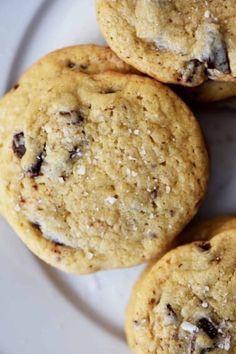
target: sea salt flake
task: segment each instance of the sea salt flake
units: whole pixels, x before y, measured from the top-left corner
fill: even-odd
[[[129,155],[128,158],[128,160],[132,161],[136,161],[137,159]]]
[[[85,175],[86,171],[86,167],[83,165],[82,165],[78,167],[77,171],[79,175]]]
[[[209,10],[206,10],[204,14],[205,19],[206,18],[210,18],[210,14],[211,15]]]
[[[18,204],[16,204],[15,209],[15,211],[19,212],[21,209],[20,205]]]
[[[226,337],[223,343],[219,343],[218,346],[218,348],[228,351],[229,351],[231,346],[230,342],[231,340],[229,336],[227,337]]]
[[[139,153],[143,156],[146,155],[146,152],[143,146],[142,146],[139,151],[141,152]]]
[[[184,320],[181,324],[181,326],[180,326],[184,331],[192,333],[197,333],[199,331],[198,327],[194,325],[189,322],[185,321]]]
[[[114,197],[110,196],[106,198],[105,201],[106,202],[109,204],[114,205],[112,204],[116,203],[117,199]]]
[[[95,255],[91,252],[87,252],[86,255],[87,259],[91,260],[94,256]]]
[[[62,184],[64,184],[64,182],[65,182],[63,177],[58,177],[58,181]]]
[[[209,292],[210,288],[207,286],[205,286],[203,290],[203,292],[204,294],[208,292]]]
[[[166,189],[165,187],[166,193],[170,193],[171,191],[171,187],[167,185],[166,184]]]
[[[129,178],[130,177],[137,177],[138,173],[134,171],[129,169],[128,167],[126,170],[126,173]]]
[[[133,131],[134,135],[139,135],[139,131],[140,133],[139,129],[136,129]]]
[[[202,302],[202,307],[204,308],[208,308],[208,306],[209,306],[207,302]]]

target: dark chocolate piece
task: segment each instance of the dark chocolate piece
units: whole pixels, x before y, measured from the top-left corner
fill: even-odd
[[[213,339],[217,337],[218,335],[218,331],[217,329],[209,319],[205,318],[202,318],[198,320],[197,325],[198,328],[203,330],[209,337],[209,338]]]
[[[46,155],[45,150],[45,148],[36,158],[36,162],[28,168],[27,173],[30,177],[36,177],[40,175],[40,173],[41,167]]]
[[[23,157],[26,151],[24,136],[24,133],[22,132],[18,132],[20,133],[16,133],[13,137],[12,144],[12,148],[15,155],[20,159]]]

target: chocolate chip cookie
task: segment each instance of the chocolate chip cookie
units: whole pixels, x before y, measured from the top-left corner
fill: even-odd
[[[198,223],[194,223],[186,228],[174,241],[175,246],[188,243],[195,241],[206,241],[206,242],[216,235],[224,231],[232,230],[236,230],[236,216],[221,216],[213,218],[204,220]]]
[[[63,270],[79,273],[88,273],[103,269],[132,266],[163,254],[173,239],[191,219],[197,211],[206,190],[208,175],[208,158],[200,128],[192,113],[172,91],[154,80],[145,77],[114,72],[93,74],[93,59],[87,62],[89,73],[79,72],[76,56],[66,55],[55,55],[55,68],[53,55],[41,60],[20,79],[17,87],[13,88],[0,102],[0,141],[5,142],[0,145],[0,210],[28,247],[43,260]],[[68,65],[68,59],[76,65]],[[95,65],[97,71],[101,66]]]
[[[111,48],[125,61],[138,69],[162,82],[180,84],[186,86],[195,86],[199,85],[209,78],[213,80],[224,81],[236,81],[236,34],[235,30],[236,12],[236,4],[234,0],[217,1],[191,0],[176,0],[172,1],[164,0],[97,0],[97,17],[102,31]]]
[[[133,352],[138,354],[171,353],[179,354],[188,353],[197,354],[210,353],[214,354],[235,353],[236,343],[236,307],[235,302],[236,276],[235,272],[236,262],[236,230],[230,230],[219,234],[209,241],[207,249],[204,242],[195,242],[175,249],[168,253],[143,275],[134,288],[128,308],[126,330],[129,344]]]

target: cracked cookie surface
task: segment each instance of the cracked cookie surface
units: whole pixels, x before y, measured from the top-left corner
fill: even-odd
[[[236,277],[235,273],[236,261],[235,249],[236,245],[236,230],[222,232],[209,241],[207,248],[202,246],[206,242],[195,242],[175,249],[168,253],[152,267],[143,274],[135,286],[129,303],[127,316],[126,329],[129,344],[134,353],[141,354],[171,353],[180,354],[202,354],[208,353],[217,354],[230,353],[235,354],[236,342],[236,308],[235,301]]]
[[[165,252],[171,242],[195,214],[205,193],[208,176],[208,159],[200,129],[193,115],[180,99],[169,89],[151,79],[134,75],[125,75],[114,72],[90,75],[69,68],[64,60],[65,67],[49,61],[46,57],[26,73],[20,80],[17,88],[9,92],[0,102],[0,141],[5,142],[0,145],[0,210],[30,249],[45,261],[64,270],[80,273],[86,273],[109,268],[131,266],[158,256]]]
[[[236,81],[236,32],[235,28],[236,14],[236,5],[234,0],[217,1],[193,0],[189,1],[185,0],[111,0],[97,0],[97,16],[102,31],[111,48],[125,61],[138,69],[162,82],[171,83],[176,83],[187,86],[198,86],[208,78],[223,81]]]

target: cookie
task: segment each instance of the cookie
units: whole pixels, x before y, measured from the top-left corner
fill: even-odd
[[[224,231],[232,230],[236,229],[236,216],[221,216],[216,218],[207,219],[197,223],[193,223],[192,225],[187,227],[180,235],[180,236],[173,241],[175,246],[188,243],[195,241],[207,241],[216,235]]]
[[[172,353],[177,354],[190,353],[197,354],[210,353],[214,354],[235,353],[236,343],[236,309],[235,300],[236,278],[235,270],[236,264],[236,229],[218,234],[208,244],[208,248],[205,247],[205,242],[196,242],[176,248],[168,253],[144,274],[134,288],[128,307],[126,329],[128,341],[133,353],[141,354]]]
[[[175,0],[171,1],[143,0],[136,1],[130,0],[97,0],[97,16],[99,24],[106,40],[117,55],[132,66],[162,82],[178,84],[186,86],[195,86],[199,85],[209,78],[213,80],[224,81],[236,81],[236,36],[235,32],[236,8],[235,1],[231,0],[220,1],[190,0]]]
[[[52,74],[52,63],[45,57],[46,64],[42,61],[20,79],[18,86],[0,101],[0,141],[4,141],[0,148],[0,210],[28,247],[43,260],[63,270],[78,273],[88,273],[103,269],[132,266],[163,254],[173,239],[192,218],[197,211],[206,191],[208,175],[208,158],[200,128],[192,113],[178,97],[168,88],[151,79],[140,76],[117,73],[85,74],[71,68],[59,66],[56,59],[56,75]]]
[[[57,77],[62,73],[65,74],[68,72],[82,72],[88,74],[95,74],[110,71],[125,73],[141,74],[137,70],[132,67],[121,60],[110,48],[92,44],[80,45],[67,47],[51,52],[38,61],[27,70],[27,76],[25,80],[29,79],[29,85],[32,78],[32,84],[34,84],[35,77],[39,71],[40,76],[46,75],[47,79]],[[17,89],[19,84],[17,82],[12,89]]]
[[[222,82],[209,80],[199,86],[190,88],[180,87],[175,87],[176,91],[184,100],[191,101],[201,102],[206,103],[210,103],[215,102],[228,100],[236,97],[236,83],[232,82]]]

